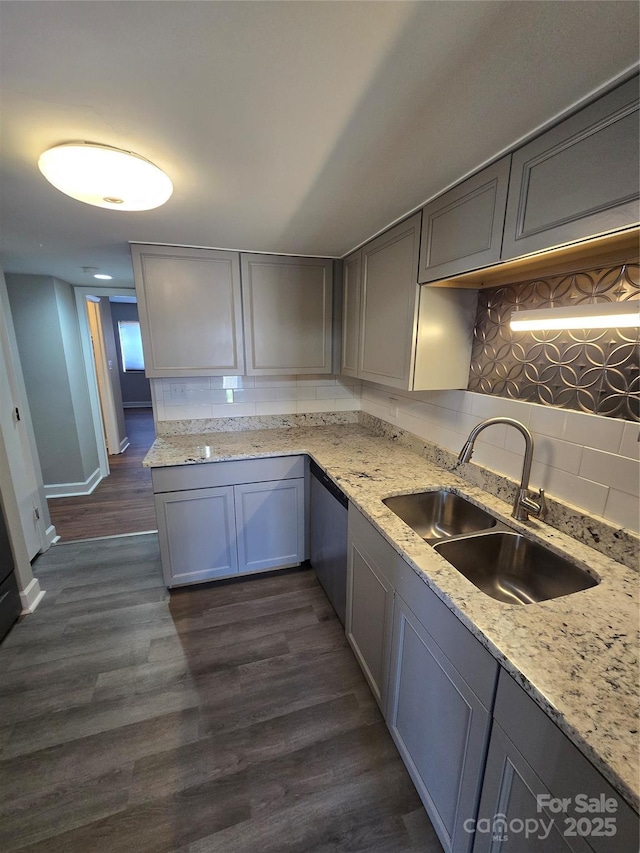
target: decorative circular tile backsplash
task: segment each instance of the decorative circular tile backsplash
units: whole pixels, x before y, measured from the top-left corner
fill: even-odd
[[[640,422],[640,387],[639,366],[640,332],[637,328],[613,329],[513,332],[509,326],[512,310],[546,308],[602,302],[616,302],[640,298],[640,264],[626,264],[610,268],[602,268],[480,291],[468,387],[471,391]]]

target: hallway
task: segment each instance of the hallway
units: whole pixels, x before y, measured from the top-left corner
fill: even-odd
[[[109,457],[110,475],[101,481],[92,494],[65,498],[50,499],[48,503],[52,523],[63,542],[156,530],[156,522],[150,470],[141,467],[141,462],[155,438],[155,432],[152,409],[125,409],[125,419],[130,445],[123,454]]]

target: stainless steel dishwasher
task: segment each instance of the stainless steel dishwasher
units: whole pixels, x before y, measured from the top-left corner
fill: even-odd
[[[311,477],[310,492],[310,560],[319,580],[340,620],[344,626],[346,611],[347,530],[348,502],[346,497],[317,464],[311,461],[310,466]]]

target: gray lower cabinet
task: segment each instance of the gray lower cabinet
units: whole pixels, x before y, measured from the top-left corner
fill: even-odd
[[[251,254],[242,254],[241,258],[245,343],[248,375],[305,374],[332,373],[332,310],[333,261],[327,259]]]
[[[634,225],[639,221],[638,201],[639,191],[638,76],[627,82],[513,153],[507,207],[502,257],[507,259],[581,240]]]
[[[349,506],[348,522],[347,604],[345,629],[347,638],[376,700],[384,715],[386,709],[393,615],[394,589],[394,577],[400,557],[355,507]]]
[[[181,377],[244,374],[244,364],[239,253],[235,252],[160,246],[132,245],[131,249],[144,353],[145,371],[148,377]]]
[[[387,724],[445,850],[460,853],[471,850],[473,835],[467,822],[475,817],[478,803],[491,720],[491,714],[426,628],[400,596],[396,595],[395,601],[391,672],[387,713]],[[488,684],[496,677],[492,662],[482,660],[481,666],[487,664]],[[472,658],[467,662],[470,669],[475,665]],[[480,655],[487,653],[477,644]]]
[[[630,853],[639,849],[639,816],[523,689],[514,680],[363,515],[350,504],[347,618],[347,637],[385,717],[388,727],[446,853]]]
[[[283,481],[245,484],[234,486],[238,555],[239,574],[285,567],[299,564],[304,558],[305,521],[304,512],[304,478]]]
[[[306,558],[305,503],[305,457],[275,457],[275,458],[167,467],[152,470],[161,559],[165,582],[168,587],[197,583],[213,579],[298,565]]]
[[[229,576],[238,572],[238,563],[235,539],[236,530],[233,487],[189,490],[155,496],[155,503],[161,555],[165,582],[168,587]]]
[[[475,835],[474,853],[567,853],[571,851],[595,851],[599,853],[627,853],[638,850],[638,816],[613,789],[597,770],[507,673],[501,670],[494,713],[494,720]]]
[[[464,821],[475,818],[480,793],[498,668],[498,664],[361,513],[349,505],[349,545],[346,635],[382,712],[391,733],[441,841],[447,853],[470,851],[474,834],[465,831]]]
[[[510,154],[442,195],[423,208],[419,274],[418,279],[420,283],[435,281],[500,262],[511,158]]]

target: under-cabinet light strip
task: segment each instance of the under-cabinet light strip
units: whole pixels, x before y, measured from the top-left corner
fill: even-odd
[[[640,327],[640,300],[612,303],[581,304],[572,306],[516,311],[511,314],[510,328],[516,331],[610,328]]]

